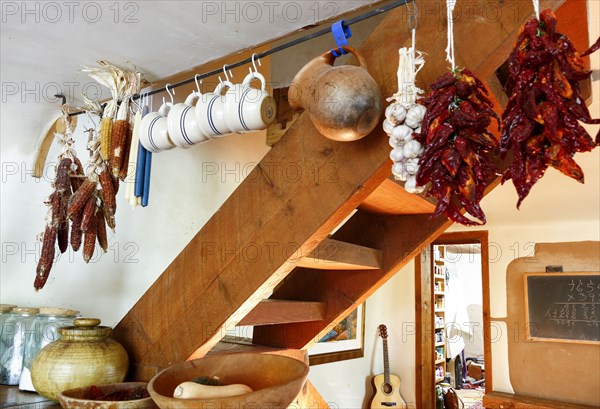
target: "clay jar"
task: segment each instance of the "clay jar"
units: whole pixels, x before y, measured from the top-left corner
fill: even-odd
[[[307,110],[314,125],[327,138],[338,141],[353,141],[362,138],[370,133],[379,123],[382,112],[382,98],[378,85],[367,71],[365,59],[353,48],[345,46],[344,50],[356,56],[360,66],[349,65],[333,67],[336,58],[330,51],[308,63],[294,78],[288,92],[288,99],[292,109],[303,109]]]
[[[33,385],[39,394],[49,399],[58,401],[60,393],[65,390],[79,387],[117,383],[122,382],[126,375],[128,367],[128,357],[124,348],[117,342],[107,337],[112,328],[100,326],[100,319],[75,319],[73,327],[61,327],[58,331],[60,335],[59,340],[49,344],[41,350],[32,363],[32,372],[31,376]]]

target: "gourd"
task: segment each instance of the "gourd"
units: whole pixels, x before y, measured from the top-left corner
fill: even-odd
[[[220,386],[205,385],[194,382],[183,382],[176,387],[173,394],[173,398],[184,399],[216,399],[237,396],[253,392],[251,388],[246,385],[240,384],[235,384]]]

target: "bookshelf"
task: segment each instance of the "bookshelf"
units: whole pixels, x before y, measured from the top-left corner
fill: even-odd
[[[446,319],[445,315],[446,293],[445,247],[441,245],[433,245],[432,267],[433,277],[432,281],[433,306],[434,342],[434,348],[433,352],[434,360],[434,370],[436,383],[442,382],[446,373],[446,336],[445,331]]]

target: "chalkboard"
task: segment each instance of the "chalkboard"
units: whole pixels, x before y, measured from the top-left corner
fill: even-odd
[[[525,298],[528,321],[528,338],[538,340],[550,340],[566,342],[600,342],[600,272],[595,272],[582,273],[531,273],[525,274]]]

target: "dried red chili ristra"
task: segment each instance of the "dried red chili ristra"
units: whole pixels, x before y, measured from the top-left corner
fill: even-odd
[[[515,46],[509,58],[509,78],[506,88],[513,93],[502,116],[503,129],[500,145],[503,158],[512,151],[513,160],[504,173],[502,182],[512,179],[519,197],[517,208],[529,193],[534,184],[543,176],[548,166],[552,166],[566,175],[582,183],[584,179],[583,171],[573,159],[574,153],[592,151],[600,142],[600,131],[594,141],[578,121],[590,124],[599,124],[600,120],[592,118],[580,94],[578,81],[589,78],[591,71],[586,68],[581,58],[567,37],[556,31],[557,20],[551,10],[545,10],[540,15],[540,20],[534,19],[527,22],[521,29]],[[600,48],[600,38],[591,48],[581,55],[587,55]]]
[[[486,217],[479,204],[483,196],[485,188],[497,170],[492,160],[498,148],[498,141],[488,130],[493,117],[499,122],[498,116],[493,110],[484,85],[471,71],[465,69],[452,73],[445,74],[431,85],[432,92],[429,96],[418,101],[427,107],[421,133],[415,136],[426,148],[419,162],[419,170],[417,174],[417,184],[422,186],[431,183],[426,195],[437,198],[437,205],[434,217],[443,214],[455,222],[470,226],[486,223]],[[479,221],[470,220],[461,213],[461,208]]]

